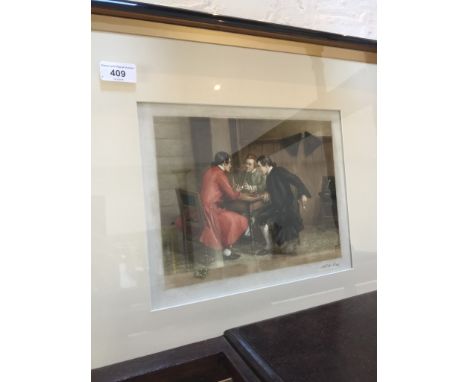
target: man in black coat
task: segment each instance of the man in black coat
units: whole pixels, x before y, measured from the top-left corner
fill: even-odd
[[[287,247],[286,252],[293,252],[294,250],[289,244],[295,245],[299,237],[299,232],[303,230],[303,224],[299,208],[299,200],[303,209],[311,195],[304,184],[299,177],[282,167],[277,167],[270,157],[260,156],[257,161],[259,171],[267,176],[266,181],[266,192],[264,200],[269,203],[259,212],[256,219],[263,233],[266,243],[265,249],[256,254],[261,255],[271,253],[273,246],[270,237],[270,232],[274,243],[281,247]]]

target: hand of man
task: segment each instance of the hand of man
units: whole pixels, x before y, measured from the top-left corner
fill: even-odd
[[[302,208],[305,209],[306,207],[307,202],[308,198],[304,195],[303,196],[302,194],[301,199]]]
[[[270,198],[268,193],[265,193],[261,196],[263,197],[263,201],[265,202],[269,202]]]

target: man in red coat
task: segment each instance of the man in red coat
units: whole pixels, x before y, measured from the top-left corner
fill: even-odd
[[[237,213],[221,208],[222,199],[228,199],[232,200],[237,199],[241,196],[240,192],[234,191],[230,184],[226,175],[231,169],[232,165],[230,155],[225,152],[216,153],[211,167],[207,170],[203,176],[200,195],[204,211],[205,222],[205,226],[200,238],[200,241],[207,247],[217,250],[223,250],[223,258],[226,260],[235,260],[241,256],[233,252],[231,248],[232,246],[248,228],[248,222],[247,218]]]

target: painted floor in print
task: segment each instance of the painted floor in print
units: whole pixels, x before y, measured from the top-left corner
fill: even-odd
[[[166,288],[174,288],[253,273],[333,259],[341,257],[341,252],[338,233],[336,227],[320,228],[313,226],[306,226],[300,235],[300,240],[293,254],[284,254],[278,247],[270,254],[259,256],[254,254],[263,248],[260,232],[254,232],[255,240],[253,246],[250,237],[242,237],[233,248],[235,252],[241,255],[238,259],[230,261],[223,260],[222,252],[208,250],[198,243],[193,243],[193,261],[183,254],[180,234],[175,229],[165,233],[164,264],[166,279]]]

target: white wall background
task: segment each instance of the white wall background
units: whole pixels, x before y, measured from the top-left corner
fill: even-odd
[[[223,15],[293,26],[371,39],[377,39],[376,22],[376,0],[234,0],[143,0],[144,2],[198,11],[213,14]]]

